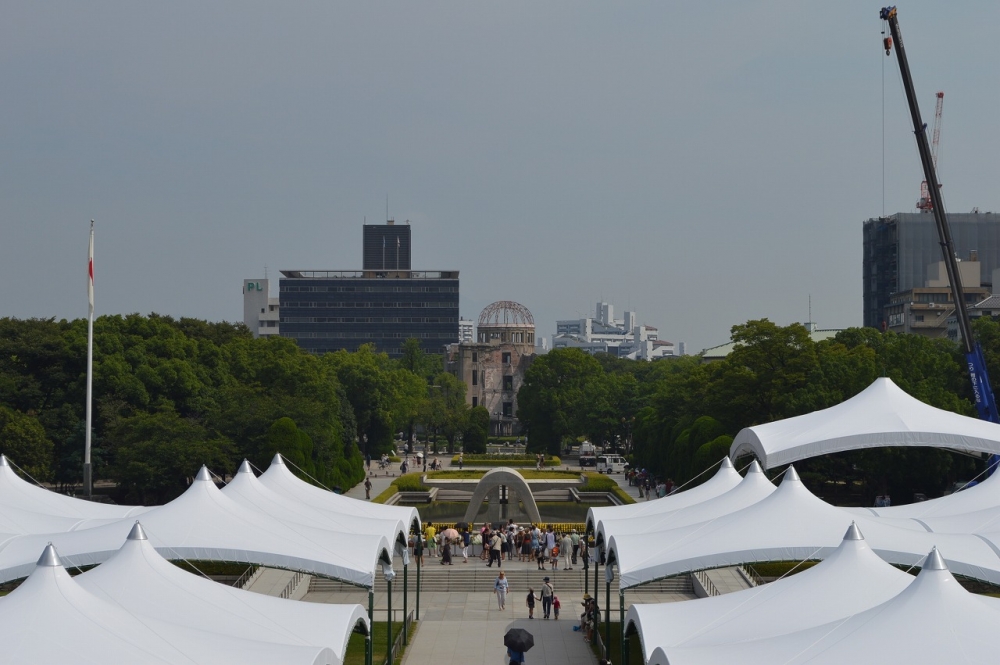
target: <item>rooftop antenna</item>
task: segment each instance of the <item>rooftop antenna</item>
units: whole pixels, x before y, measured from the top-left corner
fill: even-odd
[[[264,276],[265,280],[268,279],[268,269],[266,264],[265,263],[264,270]]]
[[[386,220],[388,223],[389,219],[389,196],[387,193],[386,198]]]
[[[809,294],[808,297],[808,307],[809,323],[811,324],[813,323],[811,311],[811,294]]]

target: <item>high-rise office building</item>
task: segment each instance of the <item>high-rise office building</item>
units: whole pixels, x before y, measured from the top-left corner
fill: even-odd
[[[401,356],[403,343],[411,337],[420,340],[422,349],[429,353],[443,353],[446,345],[457,342],[459,335],[459,271],[315,271],[281,270],[280,290],[280,336],[294,338],[301,348],[318,353],[340,350],[357,350],[362,344],[373,343],[379,352],[387,352],[391,358]]]
[[[393,220],[389,220],[385,225],[363,225],[363,270],[411,270],[411,230],[409,224],[396,225]]]
[[[898,213],[888,217],[869,219],[863,225],[863,325],[880,329],[887,320],[886,308],[890,303],[892,294],[926,286],[929,268],[942,260],[941,248],[933,215],[924,213]],[[949,213],[948,218],[954,250],[959,259],[978,258],[981,271],[981,282],[992,287],[993,270],[1000,267],[1000,215],[989,213]]]

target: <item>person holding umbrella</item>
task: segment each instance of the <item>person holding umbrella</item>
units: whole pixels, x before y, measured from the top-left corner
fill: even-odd
[[[533,635],[522,628],[512,628],[504,635],[504,644],[507,648],[507,655],[511,663],[525,663],[524,653],[534,646]]]

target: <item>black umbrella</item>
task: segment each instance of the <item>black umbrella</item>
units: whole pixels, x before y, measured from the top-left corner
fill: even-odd
[[[469,526],[470,525],[466,522],[457,522],[455,526],[455,528],[459,530],[463,530]]]
[[[534,642],[533,635],[522,628],[512,628],[505,633],[504,641],[504,645],[510,649],[522,653],[527,651],[534,646]]]

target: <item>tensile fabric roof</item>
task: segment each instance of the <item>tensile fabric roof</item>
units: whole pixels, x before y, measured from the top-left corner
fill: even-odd
[[[589,508],[586,519],[588,528],[595,528],[598,523],[606,519],[619,519],[644,516],[672,512],[697,504],[727,492],[739,484],[743,479],[733,466],[729,458],[725,457],[721,460],[719,468],[709,480],[688,490],[673,493],[663,498],[616,506]]]
[[[364,608],[358,604],[326,604],[289,601],[228,586],[182,570],[162,557],[150,543],[141,525],[137,521],[120,550],[100,565],[76,577],[75,581],[85,590],[134,614],[235,638],[301,646],[330,647],[338,659],[342,661],[351,632],[360,624],[367,629],[368,621]]]
[[[391,568],[393,545],[386,537],[379,535],[337,533],[317,527],[282,521],[230,499],[217,488],[206,468],[202,467],[192,485],[177,499],[142,514],[143,525],[152,544],[165,558],[234,561],[290,569],[342,580],[366,587],[374,586],[376,567]],[[35,535],[0,536],[0,582],[29,575],[33,567],[32,551],[37,552],[48,542],[55,543],[67,565],[82,566],[101,563],[117,552],[132,527],[132,520],[122,519],[113,523],[73,532]]]
[[[340,660],[330,648],[294,645],[231,637],[131,613],[114,603],[98,597],[81,587],[64,569],[54,547],[48,544],[26,581],[7,596],[0,599],[0,658],[4,662],[38,665],[67,663],[101,665],[112,663],[167,665],[269,665],[275,663],[314,665],[339,665]]]
[[[668,511],[663,511],[650,515],[620,518],[605,517],[597,525],[598,541],[603,542],[613,533],[618,536],[637,534],[646,534],[667,530],[710,520],[747,507],[767,497],[774,491],[775,487],[762,471],[758,463],[754,460],[748,468],[746,475],[735,487],[719,495],[695,504]],[[670,497],[665,497],[654,502],[664,501]]]
[[[845,618],[880,604],[895,596],[908,586],[914,577],[886,563],[870,550],[857,526],[852,523],[840,545],[829,557],[811,568],[768,584],[732,593],[683,602],[631,605],[625,622],[635,625],[642,644],[644,659],[648,660],[655,648],[690,647],[742,642],[790,633]]]
[[[1000,425],[929,406],[904,392],[891,379],[883,377],[855,396],[838,405],[819,411],[766,424],[745,428],[736,435],[729,455],[734,459],[744,454],[754,454],[765,468],[778,467],[798,460],[842,451],[894,446],[902,447],[927,446],[973,452],[1000,454]]]
[[[921,571],[914,581],[892,598],[867,610],[825,624],[775,637],[699,647],[656,647],[648,661],[650,665],[703,665],[723,663],[739,663],[743,665],[805,665],[841,665],[854,662],[875,663],[879,665],[939,665],[943,663],[977,664],[995,662],[997,646],[995,637],[1000,626],[1000,610],[995,599],[973,595],[961,587],[945,565],[943,558],[935,548],[921,563]]]

